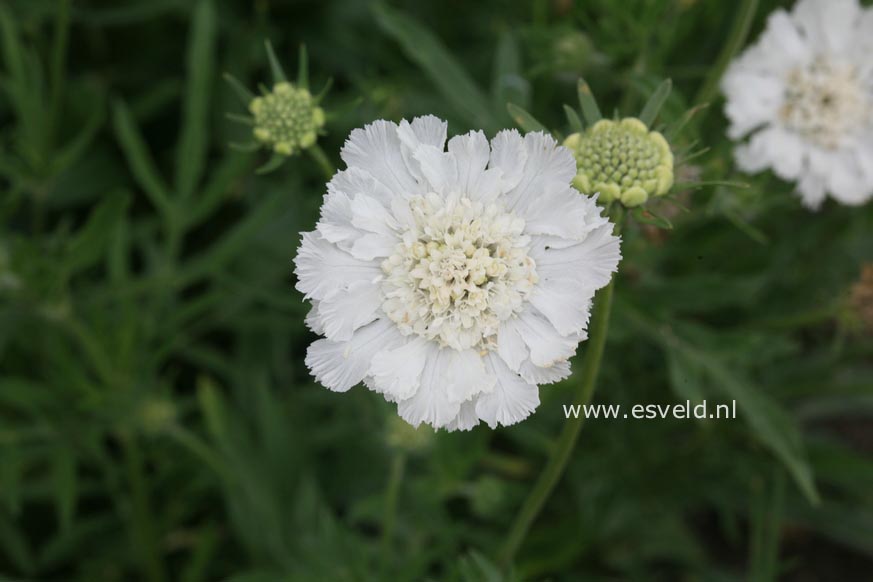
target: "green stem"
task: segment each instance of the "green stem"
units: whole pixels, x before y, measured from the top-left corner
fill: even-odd
[[[316,144],[306,150],[317,163],[328,181],[336,174],[336,169],[330,161],[325,153],[320,146]]]
[[[139,550],[144,572],[144,579],[150,582],[164,582],[166,578],[157,539],[157,534],[149,501],[145,474],[143,468],[142,453],[134,435],[123,435],[122,439],[125,447],[125,462],[132,501],[131,524],[132,528],[131,532],[135,546]]]
[[[584,418],[568,419],[557,442],[551,452],[548,462],[515,518],[500,554],[501,563],[505,566],[511,564],[517,551],[523,542],[529,529],[564,472],[584,422]],[[611,310],[615,276],[608,286],[598,292],[595,298],[588,342],[580,376],[580,381],[575,394],[573,405],[586,405],[590,403],[596,387],[596,380],[604,350]]]
[[[388,575],[387,569],[393,561],[393,557],[391,545],[396,517],[396,510],[400,487],[405,469],[406,455],[401,452],[396,454],[392,462],[388,483],[385,495],[385,509],[383,518],[382,541],[382,559],[383,575]]]
[[[693,102],[695,104],[709,103],[714,97],[718,89],[719,84],[726,69],[736,54],[745,44],[753,20],[757,10],[759,0],[743,0],[737,12],[728,40],[723,47],[715,64],[711,69],[704,83]],[[708,109],[702,112],[696,119],[698,126],[707,113]]]

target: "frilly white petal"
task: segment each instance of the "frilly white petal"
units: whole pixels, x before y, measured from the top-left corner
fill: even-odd
[[[318,381],[331,390],[344,393],[364,379],[372,359],[376,352],[386,347],[397,346],[404,340],[392,322],[384,318],[375,321],[355,332],[348,342],[337,342],[327,339],[318,340],[309,346],[305,360],[307,366]]]
[[[386,398],[392,401],[398,402],[411,397],[417,392],[421,384],[421,376],[428,359],[435,356],[438,348],[434,343],[428,341],[421,337],[417,336],[398,347],[380,350],[374,356],[368,374],[372,379],[371,383],[375,391],[385,394]]]
[[[540,402],[537,385],[527,382],[509,368],[503,360],[490,353],[485,359],[487,367],[496,379],[496,383],[492,393],[478,396],[475,408],[479,418],[488,424],[491,428],[495,428],[499,425],[507,426],[520,422],[529,416],[538,406]]]
[[[380,290],[377,285],[367,281],[355,281],[346,288],[330,295],[318,303],[319,326],[322,334],[331,340],[339,342],[348,341],[357,329],[375,320],[379,315],[382,299]]]
[[[405,196],[421,192],[421,186],[411,173],[402,155],[397,124],[383,120],[378,120],[362,128],[353,130],[341,150],[341,158],[351,168],[356,167],[367,172],[396,195]]]
[[[304,232],[302,236],[302,242],[294,261],[296,266],[295,270],[298,280],[296,288],[307,297],[322,300],[341,289],[347,288],[353,283],[360,281],[374,282],[383,275],[377,263],[361,260],[354,257],[323,238],[318,232]]]

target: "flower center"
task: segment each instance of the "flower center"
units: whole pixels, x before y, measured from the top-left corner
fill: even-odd
[[[475,202],[466,197],[446,199],[432,193],[411,198],[409,204],[414,224],[403,236],[392,255],[383,262],[382,268],[385,273],[383,310],[405,334],[414,333],[448,347],[460,350],[475,347],[481,350],[493,349],[496,344],[496,335],[500,322],[519,311],[538,280],[533,259],[528,256],[530,240],[523,232],[525,221],[493,204]]]
[[[793,69],[788,76],[786,85],[784,103],[780,111],[781,118],[786,127],[826,149],[838,148],[843,137],[869,121],[866,96],[854,65],[836,63],[819,57],[809,65]]]

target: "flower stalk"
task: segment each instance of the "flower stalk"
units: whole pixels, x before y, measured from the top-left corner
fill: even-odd
[[[531,526],[563,474],[578,439],[579,433],[584,423],[584,417],[577,419],[568,419],[559,437],[552,450],[546,465],[516,516],[500,552],[499,559],[504,568],[508,568],[525,538]],[[573,400],[573,405],[586,405],[590,403],[596,388],[596,381],[604,351],[611,311],[615,276],[608,285],[599,291],[595,296],[589,335],[579,381]],[[620,216],[616,221],[616,231],[620,230]]]

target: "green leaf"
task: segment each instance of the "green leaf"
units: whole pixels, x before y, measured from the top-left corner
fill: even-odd
[[[208,146],[208,123],[209,105],[212,95],[211,89],[215,73],[216,18],[215,11],[211,0],[200,0],[195,9],[189,38],[187,58],[187,82],[183,106],[181,134],[177,145],[176,160],[176,189],[179,197],[188,198],[193,192],[201,178],[205,165]]]
[[[574,109],[565,104],[563,108],[569,124],[573,133],[582,133],[584,130],[584,125],[583,123]]]
[[[25,535],[15,524],[8,520],[4,513],[0,512],[0,549],[6,558],[10,560],[18,570],[26,574],[32,574],[35,570],[35,563],[30,545]]]
[[[279,168],[288,160],[288,156],[276,153],[273,153],[270,159],[260,167],[256,169],[255,174],[264,175],[273,172]]]
[[[584,79],[580,78],[577,84],[577,92],[583,118],[587,126],[592,126],[603,117],[601,113],[589,85]]]
[[[130,201],[129,196],[123,192],[109,193],[104,200],[92,210],[87,222],[77,233],[70,243],[67,267],[72,273],[89,267],[106,255],[108,249],[112,249],[110,242],[113,234],[115,225],[122,220]]]
[[[500,111],[509,102],[516,103],[525,108],[529,107],[530,87],[522,72],[521,58],[517,40],[510,30],[506,30],[501,34],[498,44],[495,61],[492,85],[492,93],[496,111]]]
[[[242,153],[233,153],[224,157],[212,171],[208,180],[191,208],[185,217],[186,223],[193,225],[198,224],[218,207],[228,196],[234,184],[249,172],[254,160],[253,155]]]
[[[749,580],[762,581],[774,581],[778,579],[779,545],[784,508],[784,478],[782,469],[776,466],[764,483],[750,496],[752,505],[750,516],[751,538],[749,564]]]
[[[697,105],[686,111],[682,118],[669,126],[665,132],[665,136],[668,142],[672,141],[675,137],[679,135],[689,122],[700,112],[710,106],[706,103]]]
[[[116,136],[123,151],[133,176],[155,207],[166,216],[172,215],[173,209],[169,196],[168,190],[155,165],[146,144],[127,107],[123,101],[116,101],[113,106],[113,124]]]
[[[301,88],[309,90],[308,56],[308,54],[305,44],[300,45],[298,57],[298,70],[297,85]]]
[[[274,85],[283,82],[287,82],[287,78],[283,69],[275,54],[272,44],[269,40],[265,40],[264,42],[273,82]]]
[[[255,97],[255,95],[238,80],[232,75],[228,73],[224,73],[223,78],[229,85],[245,107],[248,108],[248,106]]]
[[[470,76],[432,32],[413,19],[383,4],[377,4],[374,8],[377,21],[384,31],[390,35],[400,44],[407,56],[419,65],[430,77],[434,84],[448,102],[452,104],[458,113],[471,127],[483,127],[488,133],[500,129],[500,125],[490,106],[489,101]]]
[[[663,217],[644,207],[640,206],[633,209],[632,214],[639,223],[650,224],[662,229],[669,230],[673,229],[672,223],[665,217]]]
[[[640,113],[639,118],[647,127],[651,127],[666,100],[670,94],[672,86],[672,82],[669,78],[661,83],[648,100]]]
[[[680,400],[688,400],[695,404],[702,402],[705,398],[705,381],[702,370],[678,350],[667,350],[668,377],[674,393]]]
[[[206,422],[206,426],[210,434],[218,443],[222,443],[226,442],[227,434],[227,426],[223,400],[214,382],[207,377],[203,376],[198,379],[197,388],[197,394],[201,412]]]
[[[542,131],[548,134],[550,132],[544,126],[529,113],[520,107],[511,103],[507,103],[507,109],[514,122],[526,132]]]
[[[55,502],[61,531],[69,531],[72,524],[76,506],[77,492],[77,468],[75,456],[72,450],[59,447],[55,453],[53,463],[53,479]]]
[[[758,388],[736,374],[713,356],[675,337],[668,334],[667,344],[673,349],[678,349],[692,361],[699,365],[713,382],[712,386],[720,391],[723,395],[736,401],[737,406],[758,440],[773,452],[784,464],[800,489],[811,503],[815,504],[819,503],[819,498],[797,425],[788,414]]]

